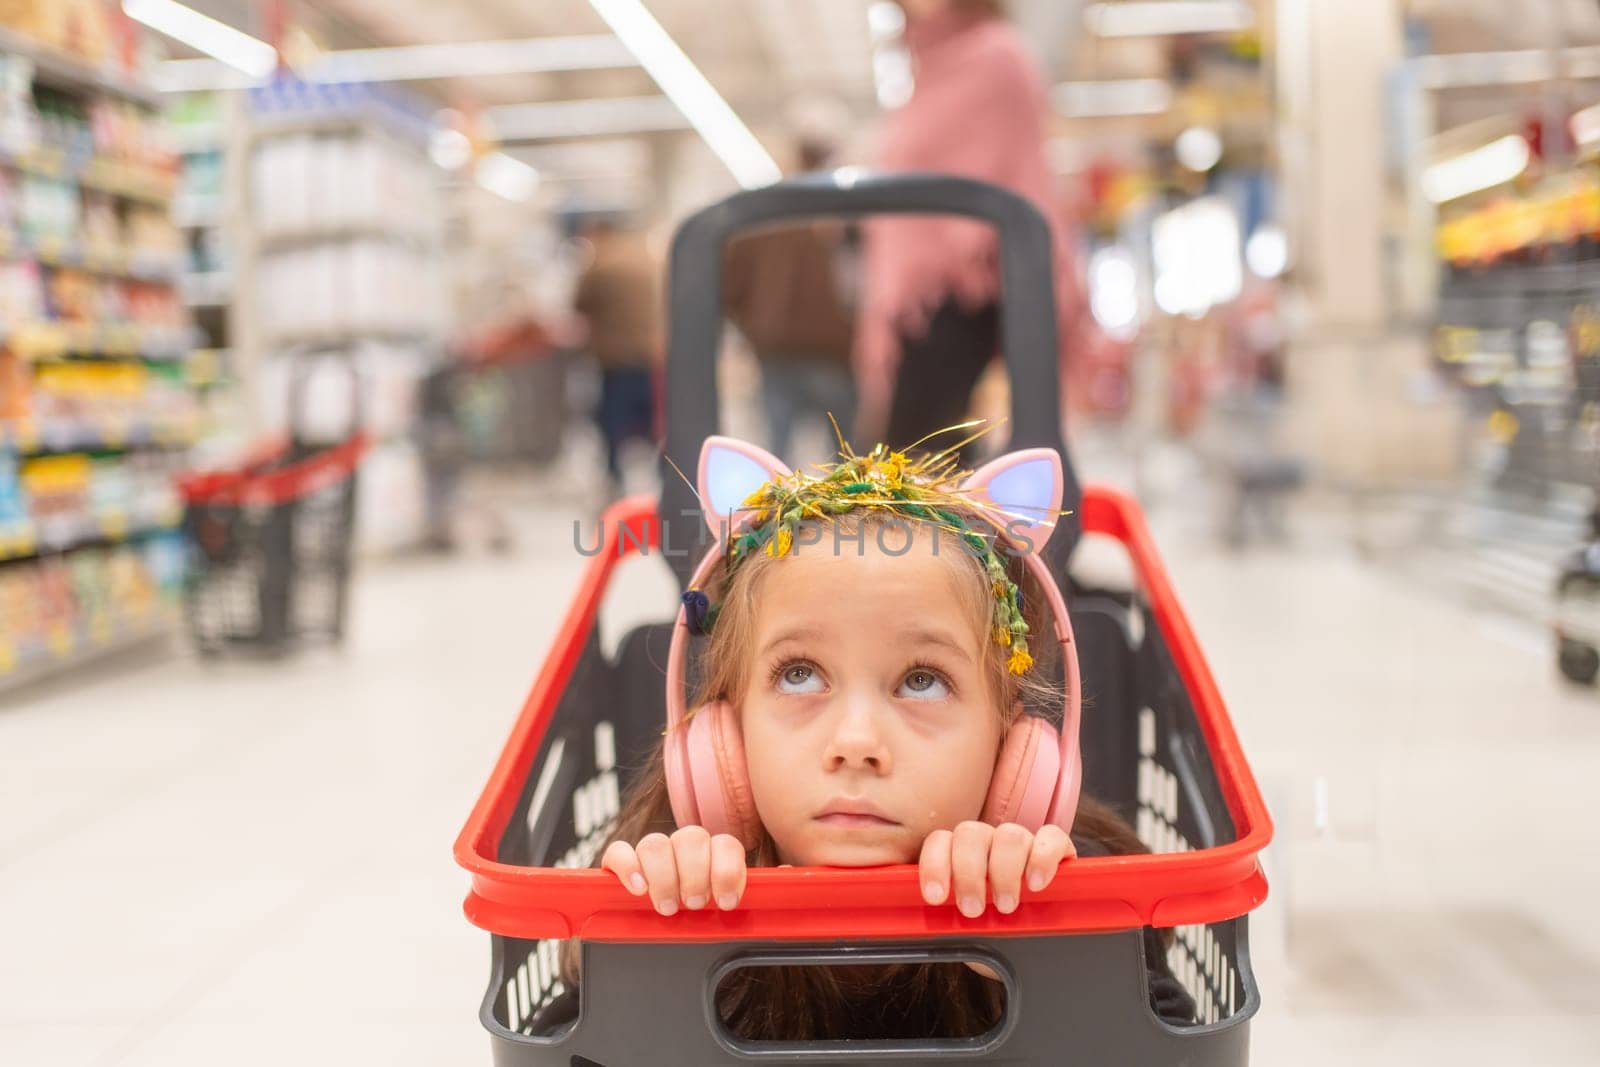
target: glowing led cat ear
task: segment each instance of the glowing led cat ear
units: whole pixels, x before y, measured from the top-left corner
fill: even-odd
[[[1062,464],[1059,454],[1050,448],[1033,448],[1006,454],[984,465],[967,478],[963,485],[969,496],[986,500],[1004,514],[1006,523],[1014,523],[1017,529],[1052,530],[1058,518],[1064,487]]]
[[[745,508],[745,501],[765,483],[792,474],[790,468],[770,453],[747,442],[723,436],[711,436],[706,439],[701,452],[698,471],[698,487],[704,516],[714,536],[732,535],[751,521],[753,512]]]

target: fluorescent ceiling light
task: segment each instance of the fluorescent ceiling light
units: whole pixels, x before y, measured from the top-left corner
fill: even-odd
[[[589,0],[591,6],[628,48],[742,186],[747,188],[771,183],[781,179],[781,171],[776,162],[717,91],[639,0]]]
[[[665,96],[648,96],[575,100],[498,106],[485,110],[483,119],[499,142],[519,142],[685,129],[690,125],[681,110]]]
[[[1513,180],[1525,171],[1531,160],[1530,146],[1523,136],[1512,134],[1474,150],[1430,166],[1424,171],[1421,181],[1424,194],[1435,203],[1443,203],[1489,189]]]
[[[632,54],[613,34],[590,35],[330,51],[297,72],[304,80],[323,83],[365,83],[603,69],[637,66]],[[266,78],[243,74],[228,65],[210,59],[169,60],[159,65],[156,80],[160,90],[171,92],[248,88],[262,83]]]
[[[1079,118],[1147,115],[1164,113],[1171,107],[1173,96],[1172,88],[1164,79],[1126,79],[1122,80],[1066,82],[1055,86],[1052,92],[1052,102],[1056,111],[1065,117]]]
[[[1575,143],[1581,147],[1586,147],[1600,140],[1600,103],[1579,111],[1572,116],[1569,123],[1569,128]]]
[[[540,175],[536,169],[504,153],[496,152],[484,156],[477,164],[475,177],[481,187],[507,200],[515,202],[527,202],[536,193],[540,183]]]
[[[1092,4],[1085,9],[1085,25],[1091,33],[1104,37],[1145,36],[1235,32],[1250,28],[1255,20],[1253,7],[1241,0],[1129,0],[1129,2],[1104,2]]]
[[[1174,145],[1175,154],[1180,164],[1192,172],[1203,174],[1208,172],[1220,162],[1224,151],[1223,142],[1216,132],[1206,127],[1196,126],[1184,130],[1177,138]]]
[[[454,171],[466,165],[471,160],[473,151],[470,139],[461,131],[449,126],[439,126],[431,132],[429,150],[431,159],[442,169]]]
[[[637,64],[632,54],[622,42],[610,34],[551,37],[333,51],[326,53],[303,72],[307,80],[321,82],[380,82],[632,67]]]
[[[173,0],[123,0],[123,11],[131,18],[165,35],[216,58],[231,67],[255,78],[264,78],[273,72],[278,64],[277,50],[269,44]]]
[[[1555,75],[1549,52],[1541,50],[1516,51],[1442,54],[1417,57],[1411,61],[1421,87],[1435,90],[1463,87],[1541,83]]]
[[[239,89],[247,89],[264,83],[267,78],[247,74],[225,63],[212,59],[182,59],[163,61],[157,65],[153,78],[156,89],[162,92],[192,92]]]

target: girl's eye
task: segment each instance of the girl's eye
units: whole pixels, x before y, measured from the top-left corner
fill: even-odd
[[[918,699],[941,699],[950,696],[949,686],[935,671],[917,667],[908,673],[902,685],[902,689],[906,694]]]
[[[776,674],[777,687],[780,692],[792,694],[806,694],[820,692],[822,688],[822,683],[815,670],[811,665],[803,663],[793,663],[780,667]]]

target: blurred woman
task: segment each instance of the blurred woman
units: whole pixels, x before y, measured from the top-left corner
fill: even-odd
[[[1090,326],[1075,255],[1068,243],[1046,150],[1047,99],[1044,76],[1002,14],[999,0],[897,0],[906,15],[905,40],[912,56],[916,86],[909,102],[886,118],[875,160],[886,171],[937,172],[989,181],[1023,195],[1037,206],[1056,231],[1057,308],[1065,352],[1077,346],[1079,335]],[[867,224],[866,294],[859,329],[857,364],[861,409],[858,437],[904,444],[959,421],[967,411],[973,388],[999,346],[1001,297],[996,234],[985,224],[948,217],[878,219]]]

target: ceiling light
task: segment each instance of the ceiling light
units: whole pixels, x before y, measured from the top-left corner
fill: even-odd
[[[773,183],[781,178],[781,170],[770,154],[640,0],[589,0],[591,6],[628,48],[742,186],[747,188]]]
[[[169,37],[216,58],[231,67],[255,78],[266,78],[278,65],[278,52],[269,44],[173,0],[123,0],[123,10],[127,16]]]
[[[637,65],[632,54],[622,42],[610,34],[451,43],[335,51],[326,54],[303,71],[306,80],[320,82],[368,82],[418,80],[631,67]]]
[[[1259,226],[1246,243],[1245,254],[1247,265],[1256,276],[1269,280],[1280,277],[1288,267],[1288,246],[1287,235],[1281,226],[1269,223]]]
[[[1239,32],[1254,25],[1254,8],[1241,0],[1130,0],[1130,2],[1105,2],[1092,4],[1085,9],[1085,25],[1091,33],[1104,37],[1144,36]]]
[[[499,142],[520,142],[684,129],[689,123],[679,108],[664,96],[588,99],[507,105],[490,108],[482,114],[484,121]]]
[[[477,164],[475,177],[481,187],[507,200],[515,202],[525,202],[531,199],[539,187],[540,175],[536,169],[501,152],[494,152],[483,157]]]
[[[430,135],[429,153],[435,164],[446,170],[454,171],[466,165],[472,158],[472,145],[470,139],[459,130],[445,126],[435,128]]]
[[[1512,134],[1462,155],[1428,166],[1421,178],[1423,192],[1433,203],[1443,203],[1486,190],[1513,180],[1524,172],[1531,161],[1531,149],[1523,136]]]
[[[868,5],[866,13],[870,36],[876,43],[900,37],[904,32],[906,21],[904,11],[899,5],[888,0],[876,0]]]
[[[1216,132],[1206,127],[1192,127],[1183,131],[1176,140],[1174,148],[1179,163],[1187,169],[1200,174],[1207,173],[1219,163],[1223,154],[1223,143]]]
[[[1067,82],[1057,85],[1052,91],[1052,102],[1056,111],[1064,117],[1079,118],[1163,114],[1171,107],[1173,96],[1172,87],[1164,79],[1121,79],[1123,80]]]

